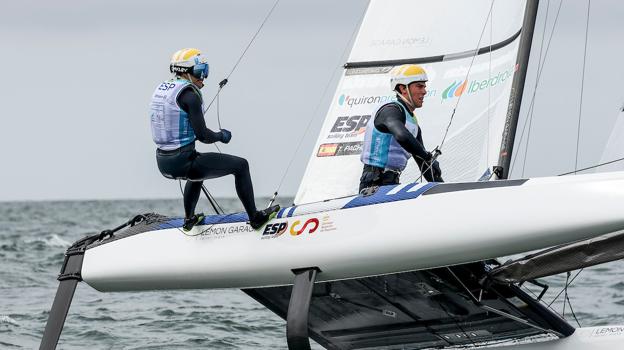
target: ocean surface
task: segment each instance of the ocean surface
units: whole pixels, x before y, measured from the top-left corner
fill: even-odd
[[[238,290],[206,290],[117,293],[100,293],[81,282],[76,291],[57,349],[287,349],[285,322],[281,319]],[[71,201],[49,202],[0,202],[0,345],[0,349],[37,349],[58,284],[56,278],[61,266],[65,250],[70,244],[86,235],[114,227],[141,213],[154,212],[172,216],[180,216],[182,212],[182,200],[147,200],[143,201]],[[583,326],[614,324],[624,324],[624,262],[619,261],[583,270],[567,291],[578,322]],[[551,287],[544,300],[551,301],[565,284],[566,275],[545,279]],[[240,211],[239,200],[219,199],[220,204],[227,212]],[[563,295],[552,306],[559,314],[563,312]],[[566,304],[565,316],[573,325],[578,326]],[[207,202],[200,202],[199,208],[209,211]],[[291,204],[292,198],[280,201],[286,205]]]

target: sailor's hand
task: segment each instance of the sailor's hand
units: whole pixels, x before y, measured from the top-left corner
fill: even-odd
[[[431,160],[432,160],[434,155],[432,154],[434,153],[428,152],[427,151],[427,155],[425,159],[424,159],[426,163],[430,164]]]
[[[437,160],[436,160],[432,163],[431,167],[433,174],[433,180],[436,182],[444,182],[444,180],[442,178],[442,173],[441,169]]]
[[[423,161],[420,169],[423,177],[429,182],[444,182],[441,176],[442,172],[439,165],[438,161],[435,160],[431,161]]]
[[[221,136],[221,142],[225,144],[229,143],[232,137],[232,135],[230,131],[226,129],[222,129],[220,130]]]

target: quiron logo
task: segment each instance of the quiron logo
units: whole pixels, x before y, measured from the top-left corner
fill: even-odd
[[[338,104],[341,106],[346,105],[351,108],[357,105],[380,104],[392,101],[396,101],[396,96],[392,95],[386,95],[356,96],[352,96],[341,94],[338,99]]]
[[[446,100],[451,98],[458,97],[465,93],[468,94],[473,94],[495,86],[509,79],[513,74],[513,68],[505,71],[500,72],[496,75],[484,80],[475,80],[453,81],[442,93],[442,100]]]

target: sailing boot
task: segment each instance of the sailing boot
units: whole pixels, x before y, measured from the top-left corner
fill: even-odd
[[[189,218],[186,218],[182,227],[185,232],[187,232],[191,230],[195,225],[202,223],[205,217],[204,213],[200,213],[194,215]]]
[[[249,223],[254,230],[258,230],[268,222],[275,217],[280,209],[280,205],[275,205],[270,207],[263,210],[257,211],[254,216],[250,219]]]

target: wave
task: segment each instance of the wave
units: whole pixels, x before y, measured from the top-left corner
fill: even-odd
[[[11,324],[9,325],[19,326],[19,324],[18,322],[7,315],[0,315],[0,324]]]
[[[52,234],[45,237],[40,237],[32,239],[28,239],[24,241],[24,242],[28,244],[35,243],[42,243],[46,246],[51,247],[69,247],[71,244],[71,242],[67,241],[60,237],[56,234]]]

